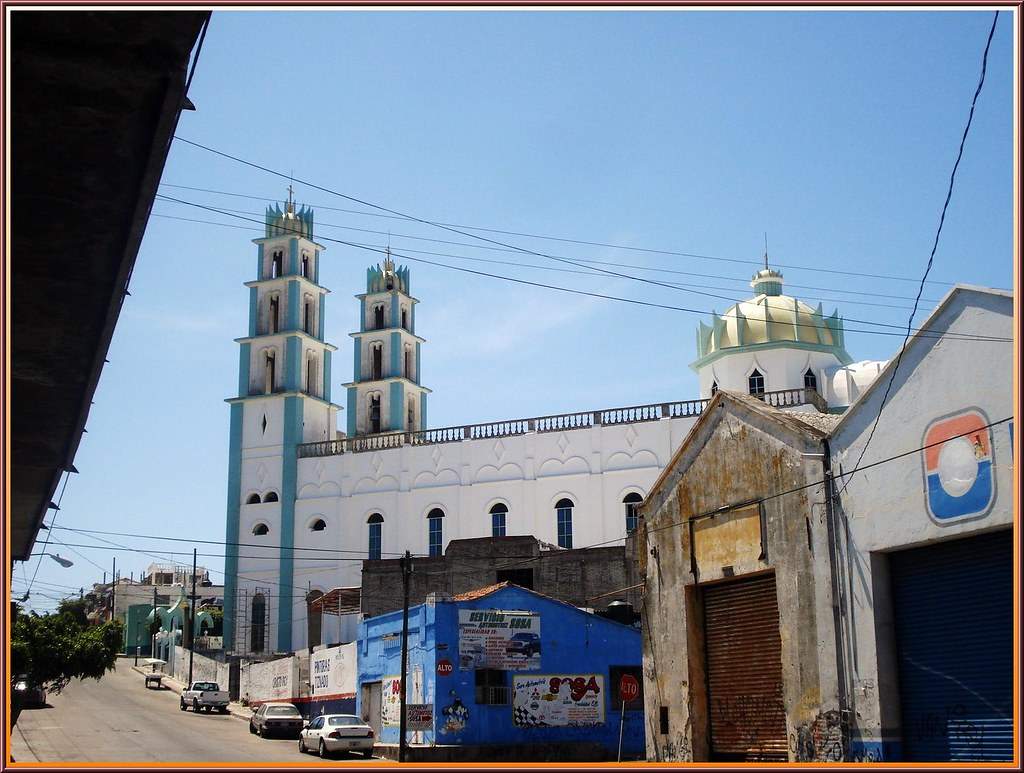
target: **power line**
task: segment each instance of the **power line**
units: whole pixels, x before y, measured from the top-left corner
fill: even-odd
[[[520,251],[515,249],[414,235],[375,230],[346,225],[317,221],[317,229],[326,227],[384,236],[405,238],[441,244],[466,247],[474,249],[510,253],[516,253]],[[573,258],[582,263],[612,266],[679,275],[718,279],[747,284],[746,280],[738,279],[734,276],[728,276],[666,268],[662,266],[650,266],[592,259]],[[842,295],[862,295],[907,300],[913,300],[913,296],[909,296],[857,291],[797,284],[786,281],[786,285],[790,287],[831,292]],[[245,214],[256,217],[262,217],[261,213],[254,213],[248,210],[221,208],[226,212],[237,214]],[[878,280],[878,275],[873,275],[857,273],[853,275]],[[447,253],[428,253],[430,254],[455,257]],[[558,257],[569,259],[573,256],[559,255]],[[937,299],[928,299],[928,302],[937,302]],[[157,215],[159,216],[173,218],[169,215]],[[238,229],[242,226],[230,226]],[[419,250],[408,250],[415,252]]]
[[[876,415],[870,431],[858,457],[856,468],[860,464],[874,436],[911,336],[913,321],[916,314],[925,283],[933,265],[935,255],[949,204],[953,193],[956,174],[963,154],[966,141],[973,119],[976,103],[984,83],[987,69],[987,58],[999,15],[998,9],[994,14],[983,55],[980,76],[973,96],[969,113],[960,142],[957,156],[950,174],[947,192],[929,257],[918,288],[913,310],[908,319],[906,333],[892,369]],[[838,495],[843,495],[852,478],[848,477]]]
[[[520,268],[530,268],[560,273],[577,274],[588,276],[601,276],[598,272],[588,269],[570,269],[551,266],[499,260],[441,252],[415,249],[407,247],[395,247],[406,252],[452,258],[480,263],[514,266]],[[843,298],[829,298],[817,296],[805,296],[805,299],[837,304],[858,305],[905,310],[910,306],[881,303]],[[156,217],[186,222],[205,224],[254,232],[262,232],[260,228],[178,216],[162,213],[152,213],[151,217]],[[745,282],[735,278],[681,271],[657,267],[650,267],[626,264],[629,268],[681,275],[724,279],[728,281]],[[679,289],[685,290],[693,288],[716,289],[731,292],[741,292],[740,288],[725,287],[699,284],[685,284],[672,282],[667,284]],[[336,228],[364,231],[368,229],[356,229],[324,223],[318,223],[318,227]],[[607,265],[622,265],[601,261],[579,259],[585,263],[595,263]],[[376,249],[384,249],[383,245],[370,245],[360,244],[359,247],[372,247]],[[845,291],[857,295],[873,296],[872,294],[853,291]],[[497,249],[470,245],[465,245],[475,249]],[[877,297],[899,298],[903,297],[878,294]],[[839,293],[844,291],[835,291],[824,288],[810,288]],[[733,301],[732,296],[715,296],[716,297]],[[791,287],[802,287],[798,285],[786,284]],[[383,235],[382,232],[372,231],[370,232]],[[880,324],[874,322],[868,324]]]
[[[491,233],[629,251],[734,263],[757,267],[761,264],[759,259],[744,259],[663,249],[639,247],[605,242],[569,238],[437,221],[424,221],[436,227],[461,228]],[[870,274],[811,266],[781,263],[776,265],[780,268],[898,281],[917,282],[917,278],[877,274]],[[310,204],[310,206],[320,209],[364,216],[418,222],[424,222],[414,217],[398,213],[386,214],[341,208],[320,204]],[[161,187],[175,188],[262,201],[274,201],[277,197],[235,193],[199,187],[161,183]],[[176,139],[207,151],[278,176],[287,177],[281,173],[271,170],[181,137]],[[317,189],[373,207],[378,206],[311,184]],[[931,280],[931,284],[950,285],[949,281]],[[304,181],[294,178],[299,183],[310,185]],[[386,212],[392,211],[382,208]]]
[[[60,507],[68,482],[71,473],[70,470],[66,470],[63,484],[56,503],[55,513],[50,526],[47,531],[47,535],[43,545],[44,552],[49,543],[52,532]],[[43,553],[40,553],[32,578],[28,585],[26,596],[30,596],[32,589],[42,561]]]
[[[323,236],[317,236],[322,240],[429,265],[440,267],[475,275],[493,278],[519,284],[601,299],[619,301],[647,307],[678,311],[706,316],[712,315],[711,311],[678,306],[575,289],[496,274],[415,257],[405,254],[367,246],[344,240]],[[1012,338],[1005,338],[971,334],[951,333],[934,331],[921,332],[921,337],[936,338],[945,338],[951,340],[1012,342]],[[157,198],[187,205],[239,219],[263,224],[259,221],[212,207],[158,194]],[[845,328],[845,332],[854,332],[877,335],[900,336],[902,333],[854,328]],[[805,327],[816,331],[822,329],[818,324],[795,322],[785,324],[797,327]],[[890,327],[887,323],[868,322],[868,324]]]

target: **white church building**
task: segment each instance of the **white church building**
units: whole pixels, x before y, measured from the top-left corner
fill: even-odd
[[[799,410],[842,412],[870,383],[886,363],[853,361],[844,348],[842,319],[783,294],[783,276],[766,266],[750,282],[755,295],[700,324],[696,337],[700,396],[673,402],[428,429],[428,388],[421,383],[421,347],[408,269],[387,260],[367,270],[365,293],[359,295],[361,328],[351,333],[355,344],[352,380],[345,384],[345,432],[337,430],[339,405],[332,402],[332,354],[337,348],[323,340],[327,289],[319,284],[322,247],[313,240],[313,211],[289,203],[267,209],[265,237],[256,240],[258,277],[250,283],[249,335],[240,339],[238,395],[230,399],[230,440],[226,539],[224,649],[239,654],[289,652],[322,642],[353,640],[358,620],[355,614],[321,626],[320,613],[308,614],[309,603],[332,589],[359,586],[363,559],[395,558],[408,549],[415,555],[441,555],[450,539],[528,534],[562,549],[621,543],[636,522],[633,513],[715,391],[720,389],[756,394],[772,404]]]

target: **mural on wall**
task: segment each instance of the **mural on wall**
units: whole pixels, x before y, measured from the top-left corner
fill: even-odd
[[[923,441],[923,458],[928,510],[931,516],[941,523],[947,523],[958,519],[985,514],[993,504],[995,491],[992,469],[992,440],[987,417],[977,409],[969,409],[935,420],[927,427]]]
[[[470,713],[468,709],[462,702],[455,690],[451,690],[449,694],[452,699],[451,703],[441,709],[441,716],[444,721],[438,728],[438,733],[443,734],[456,734],[461,732],[468,724]]]
[[[603,725],[605,721],[605,699],[603,689],[603,676],[595,674],[547,676],[513,676],[513,725],[520,727],[542,727],[557,726],[586,727]]]
[[[540,615],[525,611],[474,610],[461,609],[459,613],[459,662],[461,671],[487,668],[505,670],[531,671],[540,670],[541,664]]]
[[[312,692],[312,696],[340,695],[354,695],[356,679],[356,646],[354,642],[346,645],[316,651],[311,656],[310,671]]]
[[[400,727],[401,711],[401,679],[396,675],[386,677],[382,680],[381,701],[381,719],[382,725]],[[407,706],[422,702],[422,669],[421,665],[414,665],[411,672],[410,688],[407,692]]]

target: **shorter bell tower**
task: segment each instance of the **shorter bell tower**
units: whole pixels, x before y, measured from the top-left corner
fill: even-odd
[[[421,346],[425,341],[415,333],[415,307],[419,301],[410,295],[410,276],[408,267],[396,267],[388,251],[383,263],[367,268],[366,292],[356,296],[360,302],[360,330],[350,334],[354,340],[353,381],[344,385],[347,390],[347,433],[349,437],[398,432],[415,432],[426,428],[426,398],[430,390],[421,385]]]

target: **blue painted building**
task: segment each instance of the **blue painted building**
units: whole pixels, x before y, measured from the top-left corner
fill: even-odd
[[[621,704],[617,693],[622,674],[630,674],[641,684],[641,633],[637,630],[507,582],[448,598],[432,597],[409,611],[408,704],[432,706],[429,718],[417,730],[410,711],[410,744],[474,747],[479,759],[480,747],[535,749],[537,758],[548,760],[574,746],[590,748],[598,757],[615,759],[618,745]],[[358,641],[358,711],[376,727],[381,744],[398,744],[402,614],[401,610],[362,621]],[[643,695],[626,704],[622,746],[624,759],[644,757]]]

